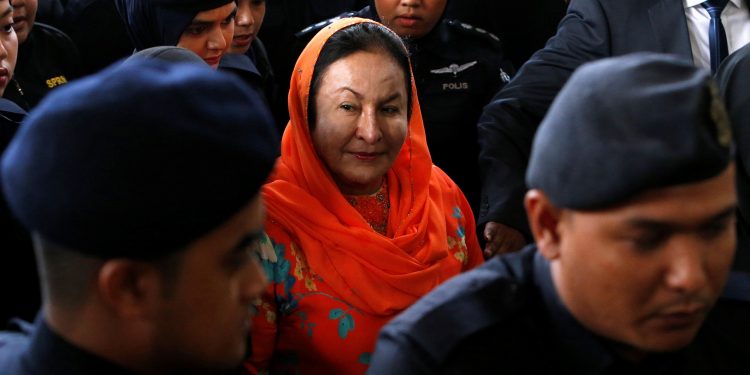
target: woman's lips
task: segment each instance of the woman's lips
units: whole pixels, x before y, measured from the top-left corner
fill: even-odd
[[[221,59],[221,56],[214,56],[216,57],[204,58],[204,61],[209,65],[213,67],[217,66],[219,63]]]
[[[381,153],[375,153],[357,152],[353,152],[352,155],[357,159],[363,161],[372,161],[376,159],[377,157],[381,155]]]

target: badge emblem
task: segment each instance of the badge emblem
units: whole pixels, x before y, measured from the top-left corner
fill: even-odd
[[[472,67],[478,63],[477,61],[473,61],[468,63],[460,65],[454,63],[446,67],[440,68],[429,71],[434,74],[445,74],[452,73],[454,77],[457,77],[457,74],[466,70]]]
[[[506,84],[511,80],[511,79],[510,75],[505,72],[501,67],[500,70],[500,77],[502,82]]]

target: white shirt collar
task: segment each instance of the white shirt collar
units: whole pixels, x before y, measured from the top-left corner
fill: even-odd
[[[700,5],[701,4],[707,0],[684,0],[684,4],[685,8],[689,8]],[[743,8],[743,0],[729,0],[729,2],[734,4],[737,8]]]

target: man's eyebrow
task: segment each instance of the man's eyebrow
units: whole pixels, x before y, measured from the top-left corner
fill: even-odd
[[[657,220],[643,219],[638,218],[627,221],[628,225],[636,228],[647,229],[672,230],[675,229],[685,229],[684,226],[676,225]],[[699,228],[729,219],[735,213],[736,207],[733,205],[726,208],[708,219],[696,224],[697,225],[691,227]]]

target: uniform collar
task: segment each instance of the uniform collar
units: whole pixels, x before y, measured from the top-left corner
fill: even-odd
[[[106,374],[113,375],[134,375],[134,374],[101,358],[83,350],[73,345],[53,331],[43,319],[37,319],[36,327],[28,350],[24,355],[23,361],[26,366],[34,369],[33,373],[54,373],[60,375]]]
[[[534,281],[540,291],[545,308],[551,323],[555,330],[555,334],[560,341],[560,346],[565,353],[561,356],[566,367],[578,374],[598,374],[602,373],[615,362],[615,358],[601,344],[600,340],[577,321],[564,305],[558,294],[552,278],[549,261],[537,250],[534,259]]]

